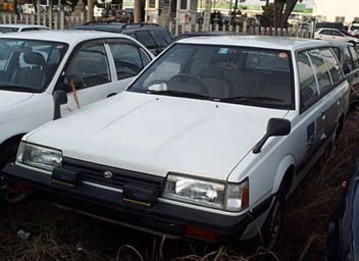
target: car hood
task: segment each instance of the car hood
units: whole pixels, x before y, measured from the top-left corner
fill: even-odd
[[[77,113],[51,123],[27,136],[28,141],[63,150],[64,156],[109,166],[132,170],[156,175],[164,177],[169,171],[225,180],[233,168],[246,156],[265,133],[268,120],[272,117],[283,118],[288,111],[190,99],[125,92],[116,97],[90,106]]]
[[[0,110],[4,109],[9,108],[9,107],[27,100],[33,96],[33,93],[14,92],[8,91],[4,91],[0,90]]]

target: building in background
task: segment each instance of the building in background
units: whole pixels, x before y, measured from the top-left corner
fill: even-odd
[[[342,22],[348,24],[354,21],[356,17],[359,17],[359,1],[357,0],[314,0],[313,15],[317,16],[322,18],[322,20],[333,22]]]

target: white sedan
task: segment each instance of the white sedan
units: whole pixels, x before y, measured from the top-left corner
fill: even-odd
[[[46,26],[42,25],[26,24],[0,24],[0,33],[20,32],[31,31],[37,31],[50,30],[50,28]]]
[[[145,47],[134,39],[128,36],[103,32],[81,31],[72,31],[45,31],[2,34],[0,40],[0,170],[9,162],[14,160],[17,147],[20,140],[24,134],[45,123],[59,117],[64,116],[86,105],[114,95],[123,91],[134,77],[152,60],[153,56]],[[1,193],[9,201],[19,201],[19,195],[10,189],[6,184],[0,184],[1,188],[6,190]]]
[[[330,42],[347,42],[351,43],[356,44],[359,42],[359,39],[348,33],[343,32],[338,29],[332,28],[320,28],[314,33],[314,37],[315,39],[324,40]]]

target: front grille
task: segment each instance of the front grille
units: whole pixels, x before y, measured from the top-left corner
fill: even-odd
[[[98,164],[73,159],[69,158],[63,158],[62,167],[73,171],[78,173],[78,181],[83,182],[89,182],[122,190],[124,186],[129,185],[134,185],[145,188],[151,188],[160,193],[164,180],[164,178],[149,174],[137,172],[129,170],[116,168]],[[106,171],[110,171],[112,174],[111,178],[106,178],[104,174]]]

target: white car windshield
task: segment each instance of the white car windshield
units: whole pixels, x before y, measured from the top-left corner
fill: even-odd
[[[291,59],[289,51],[246,47],[211,45],[185,44],[178,43],[174,45],[148,68],[135,82],[128,90],[135,92],[199,99],[204,99],[213,101],[283,109],[294,109],[294,98]]]
[[[0,39],[0,91],[4,90],[8,91],[33,92],[33,93],[42,92],[50,82],[60,63],[68,47],[68,45],[64,43],[45,41],[18,39],[4,39]]]

